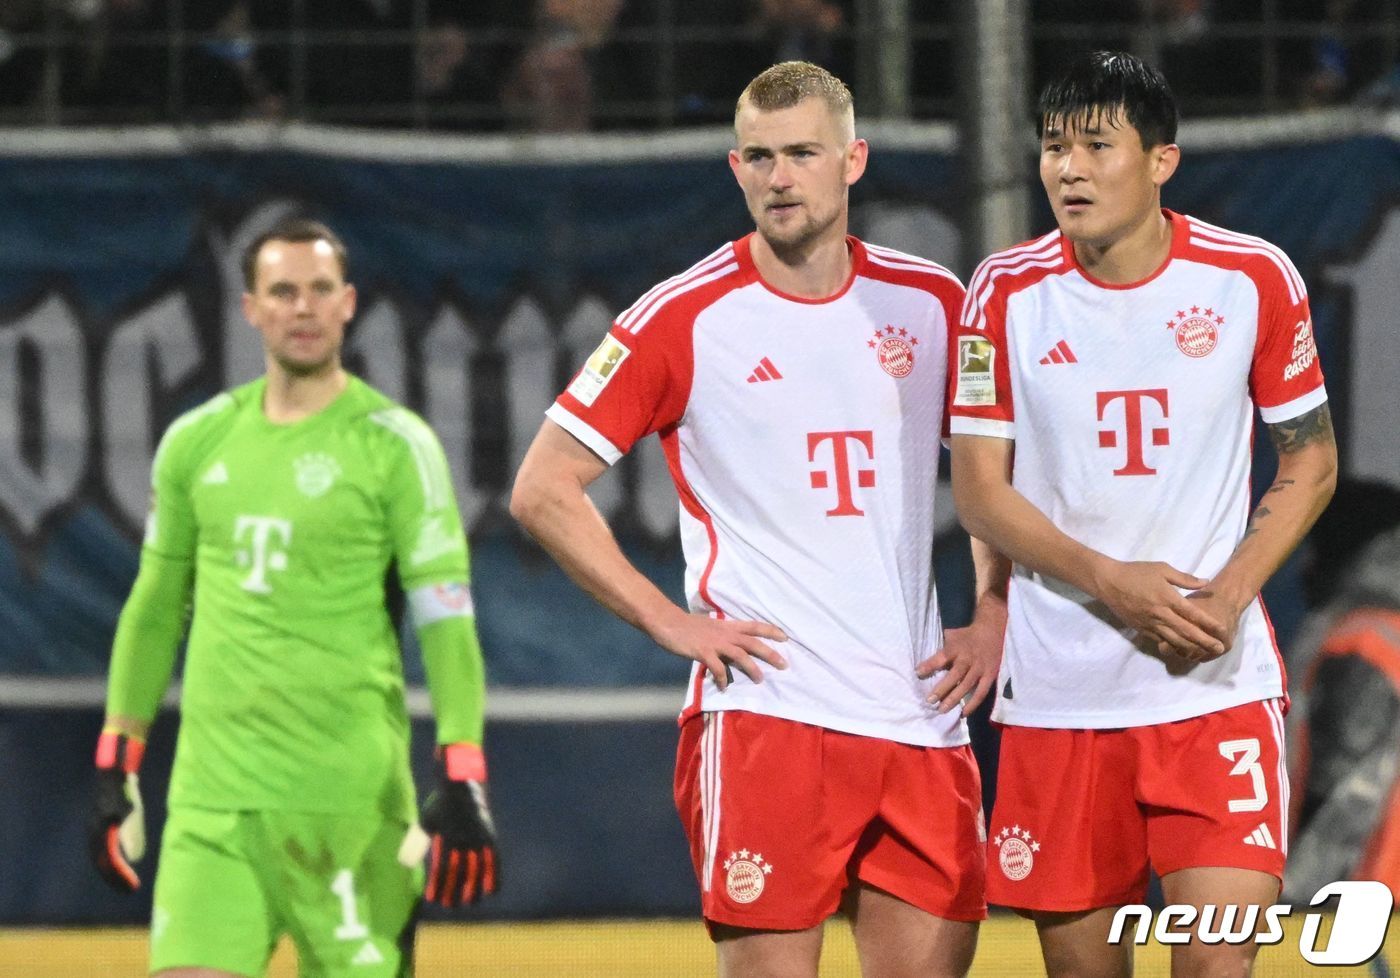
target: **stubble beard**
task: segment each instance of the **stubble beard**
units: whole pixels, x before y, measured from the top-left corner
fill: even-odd
[[[834,211],[830,215],[823,217],[806,212],[806,217],[799,226],[782,229],[775,227],[770,223],[766,226],[762,220],[758,222],[759,231],[773,252],[780,257],[801,256],[835,224],[839,215],[839,211]]]

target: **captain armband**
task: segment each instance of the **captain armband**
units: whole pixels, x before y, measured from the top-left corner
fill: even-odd
[[[407,593],[414,626],[419,629],[441,620],[451,618],[474,618],[474,605],[469,586],[463,582],[451,582],[417,588]]]

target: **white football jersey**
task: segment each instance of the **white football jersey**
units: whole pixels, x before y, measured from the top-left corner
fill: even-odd
[[[957,332],[950,395],[951,432],[1014,439],[1013,486],[1074,540],[1118,560],[1161,561],[1208,580],[1221,570],[1242,538],[1250,513],[1251,438],[1256,404],[1265,422],[1282,423],[1326,401],[1304,283],[1278,247],[1166,211],[1174,233],[1169,258],[1150,278],[1127,286],[1098,282],[1077,264],[1071,243],[1057,232],[990,257],[974,272]],[[1158,656],[1154,644],[1123,627],[1102,604],[1063,582],[1017,566],[1013,573],[1006,644],[993,719],[1009,724],[1042,727],[1107,728],[1170,722],[1284,694],[1283,667],[1264,608],[1257,597],[1243,613],[1231,652],[1215,661],[1194,665]]]
[[[958,710],[941,716],[924,701],[935,682],[915,677],[915,665],[941,648],[942,634],[932,571],[934,500],[942,432],[948,341],[962,302],[963,288],[951,273],[934,263],[848,238],[854,268],[848,284],[833,298],[809,300],[782,294],[762,281],[749,254],[751,236],[726,245],[686,272],[656,286],[618,317],[606,338],[546,415],[611,464],[645,434],[659,433],[679,496],[687,594],[691,610],[775,624],[790,637],[778,647],[790,665],[781,672],[761,663],[765,680],[756,685],[737,670],[724,692],[696,665],[682,718],[701,710],[744,710],[911,744],[941,746],[967,743],[966,728]]]

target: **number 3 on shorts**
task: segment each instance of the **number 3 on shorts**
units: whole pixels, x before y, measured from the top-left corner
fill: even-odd
[[[1256,812],[1264,809],[1268,801],[1268,793],[1263,771],[1259,763],[1260,751],[1260,741],[1255,738],[1224,741],[1219,744],[1219,754],[1227,760],[1235,762],[1229,773],[1230,777],[1248,774],[1252,781],[1253,797],[1242,799],[1233,799],[1228,802],[1229,812]]]

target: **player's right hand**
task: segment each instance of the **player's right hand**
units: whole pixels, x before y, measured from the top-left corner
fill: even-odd
[[[141,881],[130,863],[141,860],[145,850],[145,826],[137,775],[146,745],[141,739],[107,728],[100,736],[96,754],[96,789],[94,809],[89,824],[89,849],[95,868],[105,881],[120,892],[132,892],[139,888]]]
[[[1182,572],[1163,562],[1118,562],[1114,561],[1099,581],[1098,596],[1124,625],[1133,628],[1181,656],[1193,661],[1217,657],[1230,649],[1232,636],[1227,624],[1209,613],[1199,601],[1190,601],[1178,589],[1200,590],[1210,584],[1207,580]]]
[[[762,672],[756,659],[780,670],[788,667],[785,658],[761,639],[779,642],[787,641],[787,636],[780,628],[764,622],[717,618],[704,613],[687,613],[676,608],[676,614],[651,632],[653,640],[673,654],[699,662],[710,674],[720,690],[726,689],[731,680],[730,667],[737,668],[756,684],[762,681]]]

